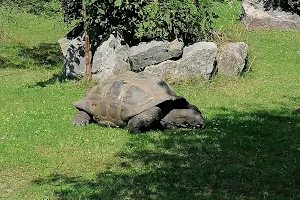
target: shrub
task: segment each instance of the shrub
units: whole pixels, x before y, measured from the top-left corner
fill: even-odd
[[[284,4],[289,6],[291,11],[297,13],[299,16],[300,14],[300,0],[283,0],[285,1],[282,1],[286,3]]]
[[[98,0],[86,0],[87,11],[88,19],[83,19],[88,21],[90,30],[99,32],[104,34],[109,34],[115,29],[121,30],[125,37],[126,42],[130,44],[140,41],[145,41],[155,39],[164,39],[171,40],[175,38],[182,38],[186,44],[191,43],[209,38],[209,33],[212,28],[212,21],[214,14],[211,8],[212,0],[169,0],[165,1],[161,0],[110,0],[106,1]],[[83,20],[80,14],[81,6],[80,4],[73,1],[62,0],[63,9],[65,14],[65,20],[69,21],[76,20],[83,21]]]
[[[275,8],[280,8],[284,10],[285,11],[289,11],[297,14],[300,15],[300,0],[264,0],[265,7],[268,9]]]
[[[67,22],[71,22],[72,20],[76,20],[80,18],[81,16],[81,8],[82,10],[81,0],[61,0],[61,4],[64,14],[64,20]]]
[[[208,33],[212,28],[212,21],[213,14],[210,8],[210,1],[207,0],[201,1],[188,0],[184,1],[172,0],[170,1],[160,2],[156,1],[143,7],[142,23],[137,24],[137,30],[136,35],[137,37],[156,38],[172,39],[177,38],[181,38],[187,43],[195,42],[201,40],[208,38]]]

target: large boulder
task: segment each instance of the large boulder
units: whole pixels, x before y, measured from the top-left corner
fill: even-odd
[[[94,53],[92,65],[92,74],[93,74],[92,78],[100,83],[108,77],[114,74],[119,73],[130,70],[129,55],[129,46],[126,44],[121,44],[124,43],[122,38],[119,34],[115,33],[117,34],[111,34],[108,39],[101,44]]]
[[[85,74],[85,50],[84,46],[85,42],[83,38],[83,36],[78,36],[78,37],[70,41],[69,46],[64,54],[65,54],[64,67],[63,73],[65,77],[73,78],[77,78]],[[90,54],[91,56],[91,51]]]
[[[265,9],[265,6],[262,1],[254,0],[247,0],[243,2],[242,9],[242,20],[244,23],[247,29],[251,30],[256,29],[290,29],[300,31],[300,17],[299,15],[277,10],[272,9],[268,10]]]
[[[243,42],[240,42],[236,43],[230,43],[224,46],[220,51],[217,59],[218,73],[218,74],[228,76],[235,76],[239,75],[243,72],[246,67],[246,64],[248,52],[248,45]]]
[[[207,80],[211,78],[215,71],[215,61],[217,54],[217,44],[210,42],[199,42],[184,48],[182,58],[176,61],[170,60],[160,63],[156,65],[147,66],[144,71],[151,74],[162,77],[168,80],[181,80],[189,77],[198,76],[202,76]]]
[[[156,76],[166,80],[172,80],[176,78],[174,77],[180,77],[181,71],[178,66],[178,61],[168,60],[166,61],[165,61],[156,65],[147,66],[143,71],[154,76]]]
[[[152,41],[148,43],[143,42],[136,46],[131,47],[129,57],[131,64],[131,70],[134,71],[138,72],[139,71],[143,71],[145,67],[152,65],[157,64],[172,58],[176,58],[181,56],[184,43],[176,39],[177,40],[171,41],[173,42],[163,41]]]
[[[127,44],[123,45],[123,39],[118,33],[114,33],[109,36],[106,40],[103,40],[101,45],[97,44],[90,44],[91,49],[90,53],[92,72],[92,79],[100,82],[110,76],[116,73],[122,72],[130,69],[130,65],[128,56],[130,47]],[[63,54],[65,55],[64,65],[64,69],[63,71],[64,77],[73,78],[78,78],[84,75],[86,70],[85,61],[85,42],[83,36],[79,36],[74,39],[70,41],[70,40],[66,38],[62,38],[59,42],[61,46]]]
[[[181,72],[181,76],[189,76],[200,75],[204,78],[208,80],[212,77],[215,71],[215,62],[217,54],[218,49],[216,44],[212,42],[199,42],[184,48],[182,57],[178,62],[178,66]]]

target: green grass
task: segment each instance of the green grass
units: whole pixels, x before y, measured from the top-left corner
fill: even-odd
[[[194,131],[182,129],[136,135],[128,134],[126,130],[100,127],[94,124],[84,127],[73,127],[70,121],[76,111],[70,103],[81,98],[90,85],[79,82],[68,81],[61,84],[54,79],[63,66],[56,41],[63,36],[67,29],[64,24],[56,19],[46,19],[22,13],[18,14],[1,10],[1,14],[10,18],[0,18],[0,33],[4,33],[0,39],[0,102],[2,106],[0,110],[0,199],[163,199],[300,199],[300,114],[296,110],[300,108],[300,45],[300,33],[291,31],[244,31],[235,19],[239,9],[239,4],[234,3],[232,7],[227,4],[217,4],[218,12],[221,17],[216,23],[216,28],[232,37],[225,41],[245,39],[249,46],[249,61],[250,71],[238,78],[217,77],[209,82],[192,81],[173,86],[176,91],[198,106],[203,113],[207,126],[203,131]]]

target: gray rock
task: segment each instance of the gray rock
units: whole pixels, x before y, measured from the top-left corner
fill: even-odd
[[[131,67],[132,71],[137,71],[135,72],[141,71],[147,66],[154,65],[162,62],[172,58],[176,58],[181,56],[184,43],[176,39],[177,40],[171,41],[173,42],[161,41],[152,41],[148,43],[141,43],[137,46],[135,46],[131,47],[129,57],[131,63]]]
[[[226,45],[221,49],[217,60],[218,74],[228,76],[236,76],[241,74],[244,70],[246,66],[246,62],[248,51],[248,45],[243,42],[238,42],[240,43],[230,43]]]
[[[64,76],[66,77],[73,78],[77,78],[85,74],[85,49],[84,47],[85,43],[83,37],[84,36],[79,36],[71,41],[67,50],[66,55],[64,62]]]
[[[143,71],[154,76],[157,76],[165,80],[173,80],[174,77],[180,77],[180,70],[178,67],[178,62],[176,61],[169,60],[165,61],[156,65],[147,66]]]
[[[190,77],[197,76],[201,76],[207,79],[211,78],[215,70],[215,61],[217,54],[217,44],[210,42],[200,42],[184,48],[182,58],[176,61],[170,60],[160,63],[156,65],[147,66],[144,71],[148,73],[171,81],[182,80]]]
[[[101,82],[111,75],[119,73],[130,70],[130,65],[128,55],[129,57],[129,49],[130,49],[128,45],[122,45],[122,37],[118,34],[114,34],[116,35],[111,34],[109,38],[100,45],[95,52],[93,59],[92,68],[93,79],[99,82]]]
[[[65,38],[60,38],[62,39],[58,40],[58,42],[61,48],[61,50],[65,58],[67,55],[67,51],[69,47],[69,45],[71,41],[69,39]]]
[[[190,76],[199,75],[203,76],[206,80],[210,79],[213,75],[215,71],[215,62],[217,54],[217,46],[215,43],[211,42],[199,42],[184,48],[182,57],[178,62],[178,66],[180,70],[180,76]]]
[[[245,25],[247,29],[251,30],[256,29],[290,29],[300,31],[300,16],[290,13],[278,10],[269,10],[267,11],[264,7],[263,3],[259,1],[249,0],[247,0],[243,2],[242,9],[242,16],[243,14],[242,20]]]

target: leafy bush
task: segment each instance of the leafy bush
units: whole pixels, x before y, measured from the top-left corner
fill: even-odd
[[[72,0],[61,0],[61,5],[64,12],[64,20],[67,22],[71,22],[72,20],[76,20],[80,18],[81,16],[81,8],[82,10],[81,0],[76,0],[78,1]]]
[[[300,0],[264,0],[265,7],[268,9],[275,8],[282,8],[283,10],[292,12],[297,14],[300,15]]]
[[[299,16],[300,14],[300,0],[284,0],[283,2],[290,7],[290,10],[298,14]]]
[[[141,40],[162,39],[171,40],[175,38],[182,38],[185,43],[191,43],[205,39],[209,36],[209,33],[212,28],[212,18],[214,17],[214,13],[210,8],[212,0],[170,0],[166,1],[160,0],[147,0],[143,1],[139,0],[110,0],[106,1],[98,0],[86,0],[87,14],[89,17],[83,20],[80,13],[81,7],[80,3],[66,0],[62,0],[63,9],[65,14],[65,20],[70,21],[77,20],[81,21],[86,20],[90,23],[89,29],[101,33],[108,34],[117,29],[122,31],[126,41],[130,44]]]
[[[142,23],[138,23],[137,28],[136,37],[156,38],[173,39],[177,37],[182,39],[188,43],[198,41],[207,37],[208,32],[211,28],[213,14],[210,8],[210,1],[196,1],[190,0],[182,1],[175,0],[171,1],[160,2],[156,1],[143,7]]]

